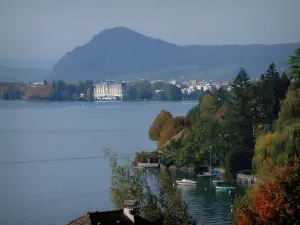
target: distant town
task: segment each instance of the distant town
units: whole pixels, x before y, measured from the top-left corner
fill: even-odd
[[[195,79],[190,81],[178,82],[174,79],[166,81],[162,80],[147,80],[141,79],[133,82],[125,81],[107,80],[100,82],[89,81],[81,82],[65,82],[61,80],[53,81],[50,85],[46,80],[38,82],[19,83],[15,82],[0,82],[0,100],[16,100],[39,101],[78,101],[82,100],[95,101],[114,101],[155,100],[194,100],[199,98],[204,92],[208,91],[212,92],[221,88],[226,90],[230,90],[230,84],[226,82],[199,81]]]

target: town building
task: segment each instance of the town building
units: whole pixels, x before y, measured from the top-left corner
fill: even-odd
[[[190,86],[196,86],[197,84],[197,80],[190,80]]]
[[[127,86],[125,82],[108,81],[104,81],[104,82],[94,84],[94,96],[95,100],[119,100],[123,99],[124,95],[126,95],[127,91]]]
[[[176,85],[176,80],[175,79],[171,79],[170,81],[169,79],[169,83],[173,85]]]

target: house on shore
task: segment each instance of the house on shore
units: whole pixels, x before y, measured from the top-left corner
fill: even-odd
[[[121,225],[135,225],[133,224],[142,225],[152,225],[156,224],[152,222],[137,215],[136,214],[134,209],[136,205],[136,201],[134,200],[126,200],[124,203],[124,209],[122,210],[109,211],[103,212],[93,211],[89,211],[84,215],[69,223],[66,225],[112,225],[116,224]]]
[[[177,142],[182,141],[186,138],[188,131],[187,129],[182,129],[180,132],[175,135],[168,141],[163,145],[163,149],[164,149],[169,145],[171,141],[173,141]]]

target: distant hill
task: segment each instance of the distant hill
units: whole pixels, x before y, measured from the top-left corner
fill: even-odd
[[[29,80],[32,81],[41,81],[49,74],[49,70],[43,69],[39,69],[21,68],[17,68],[4,66],[0,65],[0,81],[17,81],[28,82]]]
[[[152,78],[167,79],[171,78],[180,79],[190,79],[194,77],[198,79],[229,80],[233,78],[240,67],[244,67],[251,76],[258,76],[265,71],[269,63],[274,62],[278,69],[287,70],[286,61],[296,48],[300,47],[300,43],[292,44],[264,45],[237,45],[203,46],[199,45],[187,46],[180,46],[166,42],[162,40],[144,36],[144,35],[123,27],[115,27],[115,28],[104,30],[95,36],[86,44],[66,53],[53,67],[47,79],[60,79],[68,81],[80,81],[90,79],[98,81],[105,79],[112,79],[131,80],[139,78]]]

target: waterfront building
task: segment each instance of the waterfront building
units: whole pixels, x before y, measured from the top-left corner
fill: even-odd
[[[126,95],[127,86],[126,83],[122,82],[110,81],[105,81],[103,82],[94,84],[94,96],[95,100],[116,100],[123,99],[124,95]]]
[[[169,83],[173,85],[176,85],[176,80],[175,79],[171,79],[170,81],[169,79]]]
[[[197,84],[197,80],[190,80],[190,86],[196,86]]]

